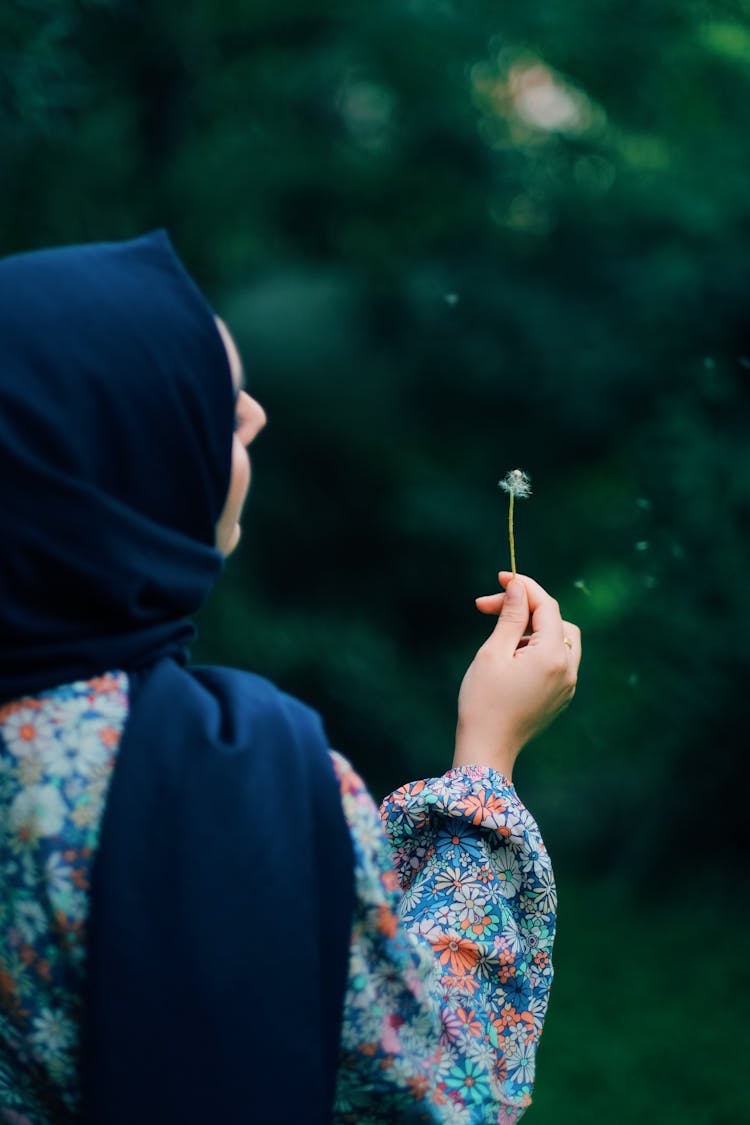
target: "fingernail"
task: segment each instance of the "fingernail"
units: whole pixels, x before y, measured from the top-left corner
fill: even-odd
[[[521,601],[523,597],[523,590],[520,582],[514,579],[508,585],[505,592],[506,601],[512,604]]]

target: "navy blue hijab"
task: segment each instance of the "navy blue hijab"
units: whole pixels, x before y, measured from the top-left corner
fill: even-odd
[[[233,391],[227,358],[209,307],[173,253],[166,234],[160,232],[129,242],[63,248],[10,257],[0,263],[0,566],[0,699],[94,674],[104,668],[145,666],[166,653],[184,659],[184,646],[194,633],[186,618],[200,606],[221,570],[221,557],[214,547],[214,527],[228,490],[233,422]]]
[[[118,668],[130,673],[130,710],[113,774],[93,870],[82,1055],[83,1111],[85,1125],[201,1125],[208,1121],[323,1125],[331,1115],[353,902],[351,846],[319,716],[257,676],[229,669],[187,667],[185,646],[194,634],[189,618],[203,602],[223,566],[213,534],[229,485],[234,396],[228,361],[210,309],[176,257],[165,234],[158,232],[130,242],[70,247],[15,256],[0,262],[0,701]]]

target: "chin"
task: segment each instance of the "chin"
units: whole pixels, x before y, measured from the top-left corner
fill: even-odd
[[[225,556],[229,555],[235,550],[239,543],[241,538],[241,527],[239,523],[237,523],[234,528],[230,536],[226,547],[223,552]]]

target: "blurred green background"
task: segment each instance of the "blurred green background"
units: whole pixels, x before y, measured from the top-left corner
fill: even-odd
[[[557,973],[529,1125],[649,1122],[718,1125],[750,1120],[750,1094],[744,1074],[747,995],[747,686],[750,667],[750,608],[745,586],[750,505],[750,332],[747,315],[750,219],[750,4],[744,0],[544,0],[508,6],[485,0],[149,0],[8,0],[0,6],[0,248],[4,252],[61,242],[128,237],[162,224],[240,342],[253,390],[271,421],[254,454],[255,483],[243,543],[202,620],[196,657],[252,667],[321,709],[333,744],[352,758],[378,796],[411,777],[439,773],[450,764],[456,693],[464,669],[488,628],[472,604],[507,564],[506,505],[496,480],[517,465],[533,474],[534,497],[516,508],[518,565],[546,585],[584,631],[584,664],[575,706],[519,760],[516,785],[540,822],[557,866],[561,895]]]

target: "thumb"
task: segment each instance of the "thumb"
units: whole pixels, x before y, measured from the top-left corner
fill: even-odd
[[[516,648],[527,627],[529,619],[529,607],[527,593],[524,583],[517,578],[513,578],[506,588],[503,604],[494,630],[493,637],[502,644],[505,649],[512,653]]]

